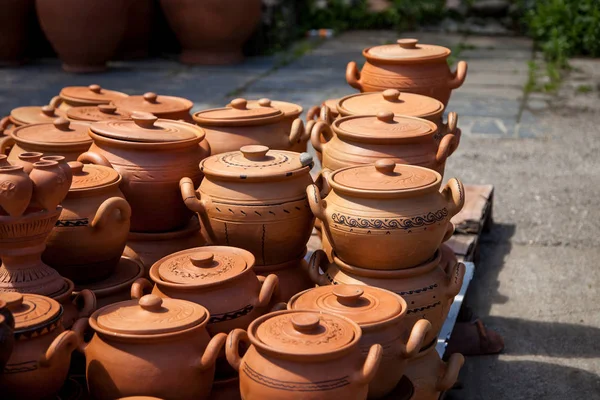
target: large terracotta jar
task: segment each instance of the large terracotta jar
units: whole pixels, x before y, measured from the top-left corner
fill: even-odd
[[[7,293],[0,293],[0,300],[4,301],[14,316],[15,324],[14,334],[15,340],[13,351],[3,371],[0,375],[0,386],[2,394],[2,398],[18,400],[37,400],[46,399],[56,394],[67,378],[72,351],[77,347],[78,337],[74,332],[65,330],[62,322],[63,310],[58,302],[48,297],[31,294]]]
[[[50,105],[61,110],[66,111],[71,107],[86,106],[91,106],[103,104],[108,104],[121,98],[127,97],[127,94],[120,92],[103,88],[97,84],[92,84],[88,86],[73,86],[65,87],[60,91],[59,95],[51,99]]]
[[[9,0],[2,3],[2,12],[0,15],[0,66],[9,66],[18,65],[22,63],[26,52],[28,27],[29,27],[29,18],[34,16],[34,0]]]
[[[150,40],[152,33],[154,15],[155,15],[155,0],[128,0],[126,15],[127,17],[127,22],[125,31],[117,50],[117,56],[127,60],[140,59],[148,57],[150,48]]]
[[[163,299],[154,295],[147,295],[138,300],[131,300],[108,305],[98,310],[88,320],[95,333],[89,344],[83,342],[83,334],[87,324],[77,324],[74,328],[79,334],[82,342],[79,349],[86,356],[86,375],[89,392],[95,400],[108,400],[135,395],[154,396],[171,400],[207,399],[209,394],[214,376],[215,361],[226,340],[226,334],[218,334],[211,338],[206,330],[210,315],[206,308],[192,302],[176,299]]]
[[[287,302],[293,296],[298,293],[315,286],[307,272],[307,262],[305,259],[306,249],[300,257],[280,264],[268,265],[261,266],[255,265],[254,269],[260,280],[265,278],[270,274],[275,274],[278,278],[278,289],[275,295],[273,302]]]
[[[129,113],[140,112],[145,112],[150,113],[161,119],[183,120],[194,123],[189,112],[194,103],[187,99],[180,97],[162,95],[158,95],[152,92],[148,92],[143,95],[130,96],[114,100],[114,105],[119,109]]]
[[[73,174],[73,180],[66,198],[61,203],[63,208],[55,227],[49,235],[46,248],[42,256],[44,262],[56,269],[60,274],[78,283],[101,280],[112,274],[123,253],[130,225],[131,209],[119,188],[122,179],[114,169],[96,165],[85,165],[76,161],[69,164]]]
[[[348,318],[327,312],[299,311],[280,311],[265,315],[252,323],[246,332],[236,328],[227,339],[226,353],[228,361],[240,374],[240,390],[242,398],[246,400],[325,399],[366,399],[369,385],[377,373],[382,357],[383,350],[381,344],[373,344],[365,355],[360,347],[361,329],[357,324]],[[240,341],[250,347],[242,358],[239,351]]]
[[[309,137],[300,118],[295,118],[291,124],[285,112],[271,104],[258,107],[249,105],[247,100],[239,98],[232,101],[228,107],[198,111],[193,116],[194,121],[205,130],[212,155],[239,150],[242,146],[253,145],[260,145],[267,146],[272,149],[283,150],[290,150],[305,147]]]
[[[226,64],[237,63],[243,61],[242,46],[252,33],[260,21],[262,1],[258,0],[236,0],[225,2],[218,0],[204,0],[200,2],[192,0],[160,0],[161,5],[167,19],[182,46],[181,62],[188,64]]]
[[[377,92],[389,89],[396,89],[402,92],[416,93],[435,98],[446,106],[449,100],[451,91],[461,86],[466,78],[467,70],[467,63],[463,61],[458,62],[456,73],[452,73],[447,63],[447,58],[452,51],[444,47],[433,45],[419,44],[417,39],[399,39],[396,44],[392,44],[372,47],[363,50],[363,55],[367,60],[360,74],[354,61],[348,64],[346,72],[346,80],[353,87],[363,92]]]
[[[426,334],[423,340],[424,346],[435,341],[444,322],[454,298],[460,290],[464,276],[465,269],[463,264],[442,259],[442,251],[438,251],[433,259],[421,265],[412,268],[399,270],[378,270],[358,268],[342,261],[334,255],[334,260],[331,264],[322,250],[317,250],[313,255],[309,263],[309,274],[315,283],[321,286],[330,285],[365,285],[389,290],[401,296],[405,299],[408,308],[403,321],[404,331],[402,335],[404,340],[408,340],[412,327],[421,319],[425,319],[430,322],[431,328]],[[323,271],[322,275],[319,268]]]
[[[326,311],[349,318],[361,327],[362,335],[359,345],[363,354],[367,353],[372,345],[379,343],[383,348],[383,354],[378,371],[369,385],[369,399],[375,399],[382,398],[392,391],[400,381],[405,372],[408,361],[417,354],[422,346],[422,342],[431,325],[427,320],[420,320],[413,326],[408,341],[402,335],[408,330],[404,320],[407,310],[407,305],[404,299],[395,293],[382,289],[361,285],[338,285],[334,286],[325,286],[309,289],[294,296],[287,305],[288,310],[299,310]]]
[[[414,267],[429,260],[444,241],[450,238],[455,228],[450,220],[464,205],[464,189],[461,182],[453,177],[440,192],[441,175],[427,168],[398,164],[390,160],[379,160],[374,164],[340,169],[332,173],[327,181],[332,190],[323,200],[315,184],[307,188],[308,199],[313,212],[322,222],[322,227],[337,256],[342,260],[360,268],[383,270],[394,270]]]
[[[75,121],[82,121],[93,122],[109,120],[131,120],[131,113],[124,110],[117,109],[117,107],[112,104],[101,104],[96,106],[79,106],[68,109],[66,113],[68,118]]]
[[[188,176],[197,186],[203,177],[197,165],[206,155],[200,144],[204,138],[204,133],[201,128],[184,122],[159,119],[149,113],[133,113],[133,121],[100,121],[91,125],[89,134],[94,141],[89,152],[81,155],[79,161],[93,163],[114,168],[122,177],[120,188],[132,209],[130,230],[137,232],[167,232],[182,228],[189,222],[192,213],[181,199],[178,180]]]
[[[36,0],[36,8],[41,27],[63,63],[63,69],[68,72],[85,73],[102,71],[106,69],[106,64],[113,56],[125,30],[127,1],[123,0],[114,0],[107,2],[100,0],[88,0],[84,1],[74,0]]]
[[[312,231],[314,218],[309,207],[306,195],[306,187],[313,182],[309,172],[313,164],[311,156],[307,153],[297,153],[286,151],[271,150],[265,146],[255,145],[242,147],[239,151],[215,155],[207,158],[200,163],[200,169],[205,176],[198,190],[194,191],[193,180],[185,178],[180,183],[183,199],[190,210],[197,212],[212,244],[240,247],[252,252],[258,265],[267,265],[278,264],[297,258],[304,252]]]

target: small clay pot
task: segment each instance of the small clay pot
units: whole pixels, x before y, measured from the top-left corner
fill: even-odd
[[[32,196],[33,188],[33,184],[28,175],[23,170],[22,166],[13,165],[15,166],[0,166],[0,212],[7,214],[13,217],[18,217],[22,215],[29,205]]]
[[[39,152],[25,152],[17,155],[17,160],[11,160],[13,165],[18,165],[23,167],[23,171],[27,174],[30,174],[33,169],[33,164],[41,160],[43,153]]]
[[[255,264],[254,270],[260,279],[265,278],[272,273],[278,277],[278,290],[274,298],[273,302],[287,302],[293,296],[298,293],[315,286],[308,275],[307,270],[307,263],[304,258],[306,251],[299,258],[279,264],[259,266]]]
[[[83,106],[93,106],[103,104],[108,104],[118,99],[129,96],[127,94],[120,92],[103,88],[97,84],[92,84],[88,86],[73,86],[65,87],[60,91],[59,95],[55,97],[50,101],[50,105],[61,110],[66,111],[72,107]]]
[[[99,104],[101,105],[87,106],[83,106],[73,107],[67,110],[67,115],[69,119],[79,121],[95,122],[109,120],[131,120],[131,113],[124,110],[117,109],[117,107],[112,104]]]
[[[39,161],[33,164],[34,167],[29,176],[33,184],[33,199],[46,210],[55,210],[66,196],[69,190],[70,183],[63,170],[56,161]]]
[[[15,341],[14,334],[15,322],[14,318],[5,301],[0,299],[0,371],[3,371],[6,364],[9,359],[13,349]]]
[[[66,160],[64,156],[53,155],[55,156],[44,156],[40,158],[40,161],[56,161],[63,172],[67,180],[69,187],[71,186],[73,178],[73,174],[70,166]]]
[[[30,19],[35,13],[34,0],[10,0],[2,3],[2,14],[0,14],[0,66],[16,66],[22,63],[27,53],[28,36]]]
[[[131,114],[135,112],[145,112],[153,114],[158,118],[164,119],[181,120],[193,123],[192,119],[189,112],[193,106],[193,102],[184,98],[171,96],[161,95],[152,92],[148,92],[143,95],[128,96],[114,101],[114,105],[119,109]]]

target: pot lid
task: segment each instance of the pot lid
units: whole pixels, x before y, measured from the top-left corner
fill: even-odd
[[[13,314],[15,321],[15,330],[20,331],[31,330],[39,328],[49,324],[59,318],[62,313],[62,307],[57,301],[45,296],[33,294],[23,294],[15,292],[5,292],[0,294],[0,299],[6,302],[8,308]]]
[[[74,191],[91,189],[110,184],[118,181],[120,177],[119,173],[112,168],[93,164],[82,164],[81,162],[76,161],[68,163],[71,168],[73,176],[70,191]]]
[[[334,115],[336,115],[338,114],[337,105],[337,103],[341,100],[337,98],[333,98],[335,99],[328,99],[323,102],[323,104],[327,106]]]
[[[87,144],[92,145],[92,140],[88,133],[90,126],[87,122],[74,122],[61,117],[55,120],[51,123],[34,124],[22,126],[15,129],[12,133],[16,139],[24,142],[48,144]]]
[[[445,47],[435,45],[419,44],[418,39],[406,38],[397,40],[397,44],[391,44],[372,47],[365,50],[364,55],[372,58],[384,60],[404,61],[408,62],[415,61],[428,61],[442,58],[444,59],[450,55],[451,51]]]
[[[188,140],[200,137],[202,141],[204,137],[204,131],[199,127],[185,122],[166,119],[159,119],[151,113],[143,112],[135,112],[131,114],[131,120],[123,120],[101,121],[93,123],[90,129],[95,133],[105,137],[123,141],[153,143],[176,142]]]
[[[108,305],[97,311],[91,316],[91,320],[100,328],[115,334],[127,334],[146,335],[170,333],[184,330],[199,325],[208,318],[208,312],[204,307],[195,303],[180,299],[162,298],[156,295],[150,294],[142,297],[138,300],[131,300]]]
[[[131,113],[139,111],[152,113],[158,116],[162,114],[171,113],[184,112],[188,111],[193,107],[193,103],[189,100],[184,98],[171,96],[158,95],[152,92],[148,92],[143,95],[130,96],[115,101],[114,103],[117,108],[131,112]]]
[[[421,118],[404,116],[395,116],[393,112],[389,111],[382,111],[375,115],[358,115],[346,117],[335,120],[333,124],[336,132],[339,136],[359,140],[366,140],[370,141],[379,139],[390,140],[401,140],[412,139],[435,134],[438,129],[436,124],[430,121]]]
[[[230,106],[223,108],[205,110],[195,113],[193,117],[195,121],[201,125],[230,125],[234,126],[257,125],[269,124],[280,120],[285,117],[283,111],[272,106],[249,107],[247,99],[238,98],[231,101]]]
[[[247,108],[269,107],[275,108],[280,110],[284,113],[286,117],[296,116],[296,117],[302,113],[303,109],[300,105],[288,102],[271,100],[267,98],[263,98],[258,100],[247,100]],[[228,107],[232,107],[231,103],[226,106]]]
[[[207,158],[201,161],[200,166],[201,171],[207,175],[222,177],[242,179],[250,179],[255,178],[266,179],[276,177],[286,177],[302,171],[308,173],[304,168],[308,166],[311,167],[313,162],[312,157],[307,153],[297,153],[289,151],[275,150],[271,150],[267,146],[257,145],[242,146],[239,151],[230,152],[216,155]]]
[[[441,113],[444,109],[444,105],[436,99],[426,96],[410,93],[402,93],[395,89],[389,89],[382,92],[368,92],[355,94],[341,98],[337,104],[338,111],[345,115],[372,115],[382,111],[391,112],[396,115],[400,115],[420,117],[426,117]]]
[[[51,106],[48,105],[44,106],[29,106],[16,108],[11,111],[10,115],[13,120],[22,125],[27,124],[46,123],[50,123],[60,117],[64,117],[64,112]]]
[[[86,102],[92,104],[106,104],[111,102],[111,101],[127,97],[129,96],[124,93],[116,91],[105,89],[96,84],[93,84],[88,86],[72,86],[63,88],[60,93],[60,97],[67,101],[70,100],[80,102]]]
[[[119,120],[130,119],[131,114],[128,111],[116,109],[118,108],[112,104],[101,104],[96,106],[87,106],[73,107],[67,110],[67,116],[72,119],[79,120],[97,122],[95,121],[110,120]]]
[[[347,317],[360,325],[366,325],[384,322],[399,316],[405,311],[406,305],[400,296],[387,290],[369,286],[357,285],[331,285],[313,288],[300,293],[292,298],[289,303],[290,309],[301,310],[326,311]]]
[[[346,318],[325,312],[303,311],[288,311],[272,313],[264,316],[249,328],[259,343],[275,352],[299,355],[319,355],[334,352],[343,348],[355,341],[361,335],[359,327]]]

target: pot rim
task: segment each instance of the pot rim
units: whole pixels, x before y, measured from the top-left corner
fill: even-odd
[[[353,266],[348,264],[342,260],[333,252],[333,264],[343,272],[368,278],[379,279],[399,279],[408,278],[425,274],[433,270],[440,265],[442,258],[442,251],[438,248],[430,260],[411,268],[392,270],[385,270],[367,269]]]
[[[127,242],[131,241],[135,242],[160,241],[176,239],[190,236],[192,232],[201,234],[201,228],[196,215],[193,215],[187,225],[183,228],[175,231],[150,233],[142,232],[128,232]]]
[[[361,92],[345,96],[337,100],[336,105],[337,112],[344,117],[351,116],[365,115],[360,113],[352,112],[343,106],[343,102],[349,99],[354,97],[358,97],[371,94],[372,96],[373,92]],[[395,114],[395,116],[404,116],[420,118],[430,120],[434,118],[441,118],[444,112],[446,107],[438,100],[434,98],[429,98],[434,101],[438,102],[441,107],[439,110],[426,113],[418,115]],[[404,92],[415,96],[430,97],[414,93]],[[375,92],[378,93],[384,93],[382,92]],[[401,94],[404,93],[400,91]]]
[[[204,135],[193,138],[178,141],[166,142],[137,142],[113,139],[96,133],[92,131],[91,126],[88,132],[93,141],[94,144],[99,147],[97,142],[101,143],[105,143],[111,146],[128,150],[149,151],[163,151],[169,149],[174,149],[190,147],[198,144],[204,139]]]
[[[314,161],[311,160],[310,164],[306,165],[292,171],[273,173],[261,176],[260,175],[256,176],[236,173],[229,173],[225,170],[222,172],[209,169],[207,170],[204,166],[205,162],[214,156],[209,156],[209,157],[202,159],[199,164],[199,169],[205,176],[205,178],[211,178],[208,180],[214,180],[232,182],[239,182],[246,183],[244,182],[258,183],[277,182],[296,177],[306,175],[310,175],[310,171],[314,165]],[[217,157],[228,153],[223,153],[215,155]],[[237,153],[237,151],[233,151],[232,153]]]
[[[362,54],[365,59],[372,64],[401,65],[413,65],[424,64],[443,63],[447,65],[446,62],[447,58],[451,55],[451,50],[447,48],[445,49],[447,50],[446,54],[427,58],[407,59],[386,59],[371,55],[367,52],[375,47],[380,47],[380,45],[368,47],[363,49]],[[444,47],[443,45],[438,47]]]
[[[215,108],[198,111],[193,114],[192,117],[196,124],[203,128],[207,127],[224,128],[236,127],[257,126],[265,127],[265,129],[270,126],[276,125],[283,121],[287,118],[285,113],[281,110],[277,109],[279,111],[276,115],[258,118],[237,119],[217,118],[202,118],[199,114],[221,110],[227,110],[229,107],[223,107],[219,108]]]

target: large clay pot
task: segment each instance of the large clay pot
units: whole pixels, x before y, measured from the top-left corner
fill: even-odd
[[[340,169],[332,173],[327,181],[332,189],[325,199],[321,199],[318,188],[314,184],[307,188],[308,199],[313,212],[322,222],[323,229],[337,256],[341,259],[357,267],[370,269],[391,270],[410,268],[428,261],[435,253],[442,242],[450,238],[454,230],[450,219],[461,210],[464,203],[464,189],[461,182],[452,177],[440,193],[441,177],[437,172],[421,167],[397,164],[390,160],[379,160],[375,164]]]
[[[461,86],[466,78],[467,70],[467,64],[464,60],[459,62],[455,73],[451,72],[446,61],[451,52],[447,48],[433,45],[419,44],[417,39],[399,39],[396,44],[385,45],[368,48],[363,50],[363,55],[367,60],[360,74],[354,61],[347,65],[346,80],[353,87],[363,92],[383,91],[387,89],[396,89],[402,92],[416,93],[435,98],[446,106],[449,100],[451,91]]]
[[[86,106],[91,106],[103,104],[108,104],[119,99],[127,96],[127,94],[120,92],[103,88],[97,84],[92,84],[88,86],[73,86],[65,87],[60,91],[59,95],[51,99],[50,105],[61,110],[66,111],[71,107]]]
[[[131,120],[131,113],[124,110],[118,109],[112,104],[99,104],[101,105],[87,106],[78,106],[69,108],[66,113],[69,119],[77,121],[82,121],[93,122],[111,120]]]
[[[293,296],[298,293],[315,286],[308,275],[307,270],[307,263],[304,258],[306,249],[301,256],[296,259],[279,264],[259,266],[255,265],[254,270],[260,279],[265,278],[270,274],[275,274],[278,278],[278,290],[275,295],[273,302],[287,302]]]
[[[14,317],[8,307],[5,301],[0,299],[0,376],[7,362],[9,359],[13,349],[15,341],[14,333],[15,323]]]
[[[137,232],[167,232],[182,228],[189,222],[192,213],[181,199],[179,181],[182,177],[190,177],[196,186],[203,177],[197,165],[206,155],[200,145],[205,135],[201,128],[184,122],[159,119],[149,113],[133,113],[133,121],[102,121],[91,124],[89,134],[94,142],[89,152],[81,155],[78,161],[89,162],[114,168],[122,177],[120,187],[132,210],[130,230]]]
[[[182,46],[181,62],[188,64],[229,64],[243,61],[242,47],[260,21],[262,0],[231,0],[225,3],[220,0],[204,0],[200,2],[193,0],[160,0],[161,5],[167,19]]]
[[[54,300],[47,297],[32,294],[0,293],[0,299],[6,302],[15,319],[15,343],[13,351],[0,377],[0,386],[2,393],[2,398],[18,400],[31,400],[46,399],[56,394],[66,380],[69,368],[71,354],[78,344],[78,337],[73,331],[65,331],[62,321],[63,310],[60,304]]]
[[[252,323],[246,332],[236,328],[227,339],[226,353],[228,361],[240,374],[240,391],[243,399],[248,400],[324,399],[366,399],[369,384],[375,376],[382,358],[383,350],[381,344],[373,344],[368,350],[366,357],[359,345],[362,336],[360,327],[350,319],[327,312],[297,311],[280,311],[265,315]],[[251,345],[243,357],[239,355],[239,342]]]
[[[67,196],[62,202],[63,209],[54,229],[49,236],[46,249],[43,254],[42,259],[64,276],[78,283],[102,280],[112,274],[123,253],[130,225],[131,209],[119,188],[122,179],[114,169],[95,165],[84,165],[79,162],[70,162],[73,180]]]
[[[63,63],[63,69],[68,72],[85,73],[102,71],[106,69],[106,63],[112,58],[124,32],[126,23],[126,11],[127,1],[121,0],[114,0],[107,2],[100,0],[88,0],[84,1],[74,0],[36,0],[36,8],[41,27]]]
[[[150,113],[161,119],[165,119],[182,120],[193,123],[192,119],[189,112],[193,106],[193,102],[185,98],[172,96],[158,95],[152,92],[148,92],[143,95],[130,96],[115,100],[114,105],[119,109],[130,113],[139,112],[145,112]]]
[[[126,29],[117,50],[117,55],[125,59],[139,59],[148,57],[150,46],[150,39],[152,32],[152,24],[155,11],[155,4],[154,0],[129,0],[126,13],[127,19]]]
[[[206,131],[206,137],[210,147],[212,155],[239,150],[242,146],[255,145],[260,145],[279,150],[290,150],[304,146],[308,140],[308,136],[301,119],[296,118],[291,125],[285,112],[271,104],[258,107],[249,106],[247,100],[239,98],[232,101],[229,107],[199,111],[193,115],[194,121]]]
[[[79,349],[86,356],[86,376],[91,397],[98,400],[111,400],[122,397],[137,395],[154,396],[171,400],[207,399],[213,382],[216,359],[226,340],[226,334],[218,334],[211,338],[205,327],[211,316],[206,308],[188,301],[176,299],[163,299],[154,295],[147,295],[139,299],[112,304],[99,309],[90,317],[89,322],[95,333],[90,342],[81,344]],[[75,327],[82,342],[85,325],[78,323]]]
[[[33,190],[33,184],[28,175],[24,171],[22,166],[12,165],[0,166],[0,213],[14,217],[20,217],[30,204]]]
[[[417,354],[422,346],[423,339],[431,326],[427,320],[419,320],[411,329],[407,328],[404,320],[407,310],[407,305],[404,299],[398,295],[384,289],[361,285],[338,285],[334,286],[325,286],[309,289],[294,296],[287,305],[288,310],[302,310],[325,311],[344,316],[355,322],[361,327],[362,335],[359,345],[363,354],[368,353],[370,347],[374,344],[380,343],[383,348],[383,356],[377,373],[369,385],[369,399],[376,399],[382,398],[393,390],[400,381],[405,371],[408,361]],[[403,336],[408,329],[411,333],[407,341]]]
[[[34,13],[34,0],[9,0],[2,3],[2,13],[0,13],[0,66],[11,66],[20,64],[22,62],[26,52],[29,17],[32,17]]]
[[[306,196],[306,187],[313,182],[310,173],[312,159],[309,154],[272,150],[265,146],[243,146],[239,151],[211,156],[201,162],[200,169],[205,176],[197,192],[195,192],[192,180],[187,178],[182,179],[180,184],[183,199],[190,210],[197,212],[212,244],[240,247],[252,252],[257,261],[257,265],[267,265],[278,264],[297,258],[304,252],[312,231],[314,218],[310,210]]]
[[[317,250],[309,262],[309,274],[315,283],[321,286],[350,284],[371,286],[389,290],[403,297],[406,301],[408,308],[403,322],[405,330],[402,336],[406,341],[409,337],[410,331],[420,318],[430,321],[431,328],[422,341],[426,346],[437,338],[454,298],[460,290],[464,276],[465,270],[463,263],[450,263],[442,258],[442,251],[437,252],[435,258],[421,265],[412,268],[399,270],[375,270],[358,268],[342,261],[334,255],[334,262],[330,264],[323,250]],[[324,272],[320,273],[319,268]]]

